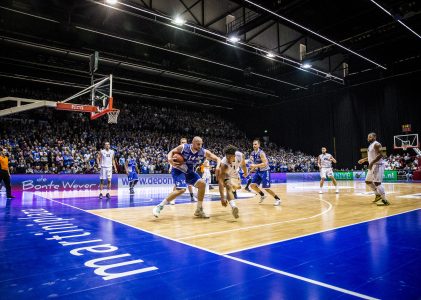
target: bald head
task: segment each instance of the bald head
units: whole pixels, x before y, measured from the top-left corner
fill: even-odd
[[[198,151],[202,148],[203,142],[202,138],[197,136],[193,138],[192,143],[192,148],[197,151]]]

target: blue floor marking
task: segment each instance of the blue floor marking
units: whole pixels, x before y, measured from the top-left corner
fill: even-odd
[[[421,299],[421,275],[419,271],[421,267],[421,210],[414,211],[376,220],[302,237],[238,252],[229,255],[276,269],[281,270],[364,294],[383,299]]]
[[[206,251],[167,239],[52,201],[39,197],[22,200],[20,197],[11,201],[0,200],[0,294],[3,299],[44,299],[50,297],[60,297],[76,299],[167,299],[206,298],[231,299],[235,298],[332,299],[341,299],[356,298],[351,295],[278,274],[262,268],[252,266]],[[19,219],[27,217],[21,210],[36,209],[53,214],[47,219],[55,218],[74,219],[69,221],[63,220],[53,222],[73,224],[82,232],[56,234],[64,237],[74,234],[91,233],[86,236],[52,240],[45,240],[53,236],[32,219]],[[101,268],[92,268],[83,264],[99,258],[107,258],[130,253],[130,257],[121,257],[104,261],[110,265],[124,262],[144,260],[129,266],[121,266],[107,270],[107,274],[121,274],[125,272],[154,267],[159,269],[104,281],[103,275],[94,274]],[[104,253],[93,253],[86,250],[80,250],[83,256],[69,254],[72,249],[109,244],[119,249]],[[66,242],[91,242],[77,245],[63,246],[58,242]],[[103,241],[92,242],[98,238]]]

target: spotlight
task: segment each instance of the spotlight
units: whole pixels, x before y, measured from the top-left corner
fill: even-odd
[[[269,52],[265,55],[269,58],[274,58],[275,56],[276,55],[271,52]]]
[[[112,5],[118,4],[116,3],[119,1],[116,0],[105,0],[105,3]]]
[[[176,16],[172,21],[172,23],[179,26],[183,26],[186,22],[186,20],[185,20],[181,17],[180,16]]]
[[[304,63],[303,65],[302,63],[302,68],[307,69],[311,68],[313,66],[309,63]]]
[[[232,43],[236,43],[240,41],[240,38],[237,36],[233,36],[235,35],[231,36],[228,38],[228,41]]]

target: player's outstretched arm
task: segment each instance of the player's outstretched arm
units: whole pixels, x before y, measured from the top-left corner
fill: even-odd
[[[217,180],[219,180],[219,176],[221,165],[221,159],[211,152],[212,151],[206,150],[205,157],[210,160],[216,161],[217,163],[215,170],[215,175]]]
[[[364,159],[360,159],[358,162],[358,164],[362,164],[368,161],[368,158],[362,158]]]
[[[221,203],[223,207],[227,206],[227,202],[225,198],[225,178],[226,178],[225,174],[227,173],[228,167],[225,165],[221,165],[220,172],[218,179],[218,185],[221,199]]]

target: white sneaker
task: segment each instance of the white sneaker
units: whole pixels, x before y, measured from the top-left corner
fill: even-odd
[[[154,207],[153,210],[153,215],[157,218],[158,218],[161,211],[164,207],[165,206],[158,205]]]
[[[232,213],[235,218],[239,218],[239,211],[238,207],[234,206],[233,208],[232,206]]]
[[[203,208],[197,208],[194,214],[194,216],[202,218],[209,218],[209,216],[204,213]]]
[[[321,190],[320,189],[319,194],[323,194],[323,191]]]
[[[268,196],[263,195],[265,196],[261,196],[259,202],[259,203],[263,203],[263,202],[266,198]]]
[[[339,190],[337,188],[335,192],[337,194],[339,194]]]
[[[275,200],[274,205],[275,206],[280,206],[281,202],[281,200]]]
[[[175,199],[171,201],[168,203],[171,205],[175,205]]]

